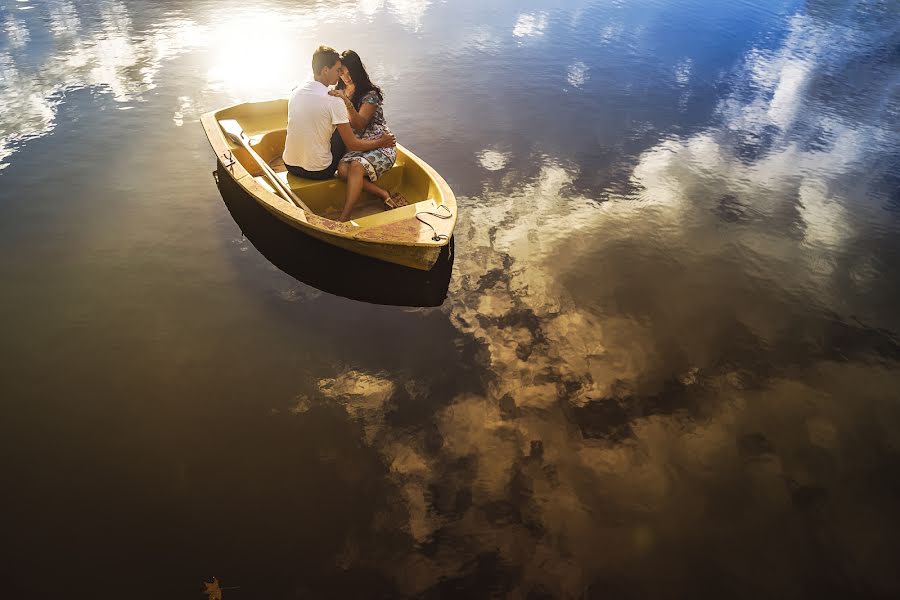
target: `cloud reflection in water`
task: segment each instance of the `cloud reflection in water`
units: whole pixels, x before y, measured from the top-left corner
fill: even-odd
[[[639,156],[625,195],[614,195],[598,208],[592,198],[572,192],[578,169],[546,157],[535,179],[460,201],[465,211],[458,228],[457,272],[444,310],[462,337],[480,345],[484,395],[465,393],[452,399],[417,429],[394,429],[384,422],[399,384],[392,374],[341,373],[321,387],[324,398],[340,401],[366,431],[366,441],[381,453],[406,504],[405,529],[421,548],[441,539],[433,551],[412,552],[397,564],[377,564],[393,573],[404,594],[438,590],[442,580],[472,576],[471,557],[491,555],[518,570],[511,593],[523,597],[537,589],[556,597],[576,597],[588,590],[627,589],[637,595],[661,595],[679,584],[697,556],[718,556],[715,569],[734,574],[734,582],[708,582],[725,593],[787,583],[770,572],[772,564],[811,571],[819,559],[807,552],[802,514],[822,513],[822,535],[842,541],[827,552],[854,579],[863,578],[880,590],[897,589],[888,558],[862,565],[852,557],[863,545],[874,544],[878,556],[891,557],[891,541],[876,516],[859,515],[854,508],[868,493],[844,459],[868,450],[852,431],[870,430],[891,447],[898,447],[898,430],[878,425],[883,417],[898,425],[900,417],[885,401],[886,390],[897,390],[897,372],[866,359],[880,327],[897,327],[887,315],[869,314],[870,326],[834,322],[847,310],[840,266],[846,262],[850,243],[874,224],[850,209],[841,184],[874,157],[897,150],[887,130],[838,118],[817,106],[809,85],[819,73],[853,60],[853,47],[837,53],[814,19],[798,15],[781,50],[749,50],[742,72],[751,74],[718,107],[721,124],[688,136],[665,139]],[[841,577],[793,575],[794,590],[827,589]],[[811,146],[798,126],[828,129],[828,143]],[[858,337],[836,361],[829,338]],[[485,169],[500,163],[492,150],[478,155]],[[428,403],[428,382],[418,381],[414,398]],[[878,345],[896,360],[899,346],[888,338]],[[692,65],[684,60],[675,74],[686,85]],[[749,151],[745,141],[766,134],[765,146]],[[770,522],[782,522],[782,536],[770,537]],[[790,359],[798,343],[805,344],[805,359]],[[851,260],[871,265],[865,254]]]
[[[97,14],[92,15],[93,28],[85,29],[73,4],[69,2],[57,2],[44,7],[46,14],[37,11],[29,16],[30,27],[43,26],[44,21],[49,22],[49,30],[56,40],[52,51],[39,66],[24,61],[19,65],[19,53],[0,53],[0,169],[6,166],[5,159],[20,145],[30,139],[49,133],[54,127],[57,108],[67,92],[85,87],[109,92],[117,103],[133,102],[155,86],[156,77],[164,61],[203,44],[202,31],[191,19],[164,18],[147,31],[137,35],[131,16],[122,2],[104,3],[97,7]]]
[[[519,15],[513,28],[513,35],[518,38],[534,38],[543,36],[548,23],[548,15],[544,12],[536,13],[523,13]]]
[[[214,4],[202,6],[206,15],[194,19],[181,16],[183,12],[156,5],[137,15],[124,1],[75,3],[58,0],[41,5],[26,17],[7,16],[2,25],[9,39],[5,49],[0,46],[0,170],[7,166],[6,160],[19,145],[53,130],[57,106],[68,91],[86,87],[96,91],[110,93],[114,102],[123,103],[144,100],[143,95],[156,87],[159,72],[165,62],[202,49],[209,62],[205,70],[206,86],[196,97],[181,101],[172,118],[176,124],[197,120],[199,113],[208,109],[203,97],[217,96],[216,105],[285,96],[293,85],[307,76],[307,60],[284,62],[285,57],[308,54],[320,43],[322,26],[346,27],[384,13],[406,30],[417,32],[431,3],[427,0],[399,0],[300,5],[285,11],[269,6],[227,12],[232,16],[224,20]],[[31,64],[27,53],[33,38],[28,29],[49,31],[55,42],[41,64]],[[375,63],[372,73],[390,77]],[[251,44],[235,45],[248,38],[255,41]],[[185,105],[195,108],[186,114]]]

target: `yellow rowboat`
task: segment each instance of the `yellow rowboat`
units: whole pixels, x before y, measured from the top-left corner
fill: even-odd
[[[288,173],[281,158],[286,138],[287,100],[245,103],[204,114],[200,120],[223,171],[263,207],[282,221],[311,236],[349,251],[420,270],[430,270],[452,236],[457,216],[455,195],[442,177],[424,161],[398,144],[395,166],[378,180],[377,184],[391,192],[400,192],[410,202],[409,206],[387,210],[379,199],[364,192],[347,223],[336,221],[345,200],[345,183],[337,179],[318,181],[301,178]]]

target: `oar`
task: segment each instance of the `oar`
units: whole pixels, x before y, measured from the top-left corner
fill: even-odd
[[[268,165],[252,148],[244,137],[242,128],[236,120],[229,119],[219,121],[220,125],[225,132],[227,137],[244,148],[260,167],[274,187],[275,190],[286,200],[292,203],[296,206],[308,212],[312,213],[311,209],[287,186],[281,181]]]

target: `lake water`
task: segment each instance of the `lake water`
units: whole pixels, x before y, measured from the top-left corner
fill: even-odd
[[[249,2],[1,0],[0,9],[0,368],[3,535],[0,585],[6,598],[198,598],[215,575],[226,598],[628,598],[897,597],[900,590],[900,173],[900,4],[895,0],[766,0],[713,3],[699,0]],[[386,118],[400,141],[434,166],[455,190],[461,208],[453,250],[431,274],[413,274],[364,261],[298,238],[212,179],[216,161],[198,122],[201,113],[239,102],[283,96],[308,73],[310,51],[320,43],[357,50],[385,92]]]

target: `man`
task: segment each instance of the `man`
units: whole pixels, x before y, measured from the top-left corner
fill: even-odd
[[[314,52],[312,60],[313,79],[297,87],[289,97],[287,135],[283,157],[287,170],[298,177],[321,180],[332,178],[346,150],[366,151],[395,145],[395,137],[388,133],[374,140],[362,140],[356,137],[349,123],[348,112],[342,99],[328,95],[328,88],[336,84],[343,70],[338,52],[328,46],[321,46]]]

